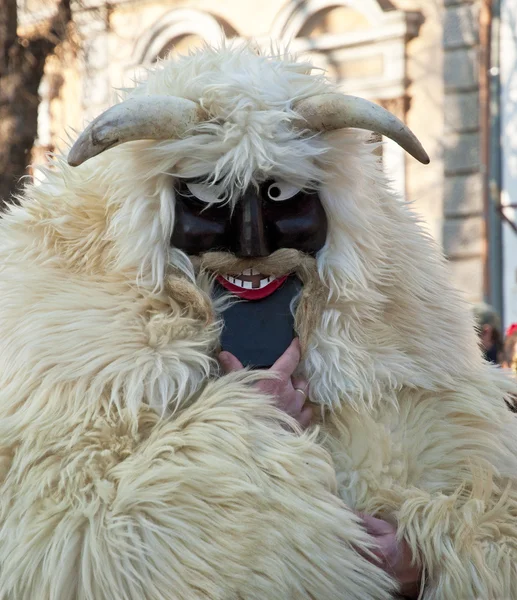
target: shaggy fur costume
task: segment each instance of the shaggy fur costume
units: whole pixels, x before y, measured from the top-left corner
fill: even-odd
[[[347,506],[394,522],[424,568],[424,600],[517,599],[517,422],[503,402],[512,385],[503,374],[483,362],[468,311],[450,285],[446,265],[411,211],[392,194],[366,136],[351,129],[318,136],[291,128],[293,102],[331,89],[322,77],[311,74],[311,67],[284,56],[262,56],[245,46],[203,50],[174,62],[163,62],[133,94],[169,94],[199,101],[213,118],[182,140],[127,142],[74,169],[57,157],[41,185],[28,188],[22,201],[0,222],[0,429],[1,453],[0,538],[0,600],[286,600],[387,599],[395,596],[395,584],[364,557],[372,542]],[[253,372],[218,376],[215,358],[219,329],[216,308],[195,282],[190,259],[168,245],[174,220],[173,177],[208,175],[222,182],[230,197],[261,176],[278,176],[298,184],[322,182],[321,197],[329,217],[328,241],[313,263],[303,261],[307,282],[297,318],[304,347],[303,370],[311,383],[311,399],[323,408],[320,428],[302,434],[283,427],[288,419],[252,386]],[[311,304],[307,289],[323,290]]]

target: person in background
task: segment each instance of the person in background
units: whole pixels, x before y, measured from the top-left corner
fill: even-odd
[[[505,337],[503,348],[502,366],[505,368],[511,369],[516,376],[517,374],[517,322],[508,327]]]
[[[495,310],[489,305],[485,303],[479,303],[474,306],[473,310],[481,346],[485,359],[489,362],[496,364],[500,364],[500,357],[502,350],[502,344],[501,321]]]
[[[505,336],[503,348],[503,354],[501,366],[512,371],[513,376],[517,377],[517,322],[508,327]],[[508,406],[513,412],[517,412],[517,397],[512,397],[511,401],[507,402]]]

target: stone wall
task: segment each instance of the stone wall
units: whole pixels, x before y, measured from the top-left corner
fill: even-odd
[[[445,0],[443,28],[445,102],[444,100],[444,174],[445,178],[444,203],[443,248],[450,261],[456,282],[466,293],[468,299],[475,301],[483,298],[483,256],[484,250],[483,179],[481,171],[480,152],[479,67],[479,17],[480,1]]]
[[[414,203],[413,207],[422,216],[429,231],[438,244],[442,243],[444,182],[443,147],[443,111],[444,102],[442,24],[443,7],[441,1],[429,0],[396,0],[397,7],[403,10],[416,10],[422,14],[423,22],[418,35],[407,43],[407,95],[409,102],[407,118],[408,124],[422,142],[431,159],[430,165],[423,165],[406,156],[407,188],[407,198]]]

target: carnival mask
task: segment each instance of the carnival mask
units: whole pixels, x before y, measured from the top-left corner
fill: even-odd
[[[242,301],[230,305],[223,314],[225,323],[221,342],[223,349],[233,352],[243,363],[259,367],[269,367],[288,346],[294,335],[294,320],[291,308],[293,300],[300,292],[301,282],[293,273],[288,262],[284,264],[285,272],[278,272],[279,262],[268,258],[283,249],[291,249],[312,257],[325,243],[327,231],[327,218],[317,192],[313,189],[302,189],[279,179],[268,179],[257,185],[252,185],[245,190],[234,205],[224,199],[224,191],[216,184],[211,185],[201,180],[178,180],[176,187],[175,225],[171,243],[191,256],[210,255],[214,253],[222,259],[220,268],[208,261],[217,279],[215,294],[221,294],[223,288]],[[236,259],[244,259],[246,267],[240,272],[227,272],[223,265],[229,265]],[[224,259],[231,255],[231,263]],[[271,264],[277,262],[276,270]]]
[[[327,225],[326,217],[317,192],[293,188],[286,182],[270,179],[244,190],[239,198],[227,204],[215,195],[217,185],[210,186],[200,181],[179,181],[177,187],[172,244],[203,263],[208,255],[215,255],[202,267],[217,275],[219,285],[239,298],[223,315],[227,326],[223,333],[222,345],[225,350],[225,330],[234,330],[233,342],[237,340],[242,362],[256,366],[267,366],[282,353],[294,334],[293,299],[300,299],[296,315],[306,314],[304,330],[310,331],[315,322],[315,312],[299,310],[304,304],[325,293],[317,277],[302,277],[299,273],[316,272],[313,255],[325,244]],[[272,140],[283,137],[292,143],[296,140],[309,148],[311,139],[327,132],[349,128],[364,129],[392,139],[422,163],[428,164],[429,158],[419,141],[404,123],[380,106],[366,100],[332,91],[307,96],[305,91],[280,103],[278,95],[266,102],[264,98],[251,102],[259,88],[246,95],[245,107],[228,105],[224,101],[224,85],[219,103],[213,85],[210,90],[191,92],[188,97],[151,93],[136,94],[101,114],[85,129],[69,152],[68,164],[77,166],[114,147],[127,142],[149,140],[166,142],[155,149],[161,157],[153,167],[162,177],[178,160],[167,165],[166,157],[174,146],[173,140],[184,140],[185,144],[199,140],[199,160],[194,149],[185,160],[214,168],[213,159],[220,160],[223,148],[234,135],[247,148],[250,139],[264,138],[264,148],[280,148]],[[245,358],[240,351],[254,351],[262,344],[260,352]],[[230,329],[228,320],[232,314],[239,315]],[[267,164],[269,159],[265,150],[259,162]],[[203,161],[204,148],[207,144],[212,148]],[[276,325],[274,315],[286,315]],[[286,345],[275,343],[279,338],[288,339]],[[283,152],[289,153],[289,144],[283,144]],[[297,69],[296,78],[307,76]],[[222,151],[215,152],[214,142]],[[301,280],[304,292],[299,294]]]

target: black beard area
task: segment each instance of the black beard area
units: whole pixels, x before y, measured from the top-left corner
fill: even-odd
[[[280,288],[270,295],[260,300],[237,300],[229,305],[223,312],[221,316],[224,324],[220,338],[221,350],[227,351],[235,355],[244,366],[259,369],[265,369],[271,367],[274,363],[285,351],[296,335],[295,330],[294,316],[291,308],[293,300],[298,296],[303,286],[299,278],[295,275],[290,275]],[[213,293],[216,296],[229,293],[216,281]]]

